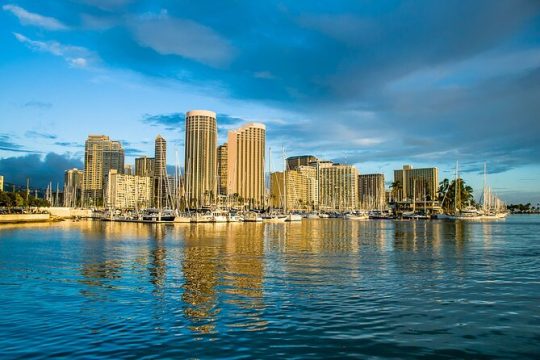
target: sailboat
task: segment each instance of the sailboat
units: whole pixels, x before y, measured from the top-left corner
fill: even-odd
[[[288,216],[283,213],[279,213],[275,211],[270,208],[269,212],[261,215],[260,217],[264,222],[275,223],[285,222]],[[282,200],[283,208],[283,212],[285,212],[286,206],[285,204],[286,200],[285,192],[286,182],[285,177],[286,179],[286,172],[284,167],[283,176],[283,195]],[[251,215],[250,217],[246,216],[244,221],[251,221],[247,220],[252,216],[257,220],[257,215]],[[271,161],[269,161],[269,172],[271,175],[270,165],[271,167]],[[279,186],[278,189],[279,191]],[[270,191],[271,193],[271,188]]]
[[[455,179],[454,188],[455,193],[454,196],[454,214],[448,215],[446,218],[453,220],[482,220],[482,212],[472,206],[468,206],[464,208],[458,208],[460,192],[458,189],[459,187],[459,177],[458,162],[456,161]]]
[[[483,192],[481,200],[483,214],[483,218],[487,220],[493,220],[504,219],[508,214],[505,203],[501,200],[492,192],[491,188],[487,184],[487,176],[486,163],[484,163],[484,183]]]

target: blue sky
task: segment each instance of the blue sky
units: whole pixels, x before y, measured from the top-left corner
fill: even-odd
[[[183,164],[183,113],[192,109],[206,109],[216,111],[222,142],[227,130],[247,121],[261,121],[267,125],[267,140],[272,149],[272,169],[280,169],[282,145],[287,155],[313,154],[322,158],[355,164],[362,173],[383,172],[391,182],[393,171],[405,164],[440,167],[441,177],[451,177],[457,159],[466,180],[476,188],[481,188],[483,161],[487,161],[491,186],[506,200],[540,202],[540,1],[291,1],[269,2],[243,1],[207,1],[53,0],[49,1],[3,1],[0,13],[0,170],[9,182],[30,176],[36,184],[61,179],[64,168],[81,165],[84,141],[88,134],[105,134],[124,143],[130,164],[137,155],[152,155],[154,137],[159,133],[168,140],[169,164],[175,164],[175,152]]]

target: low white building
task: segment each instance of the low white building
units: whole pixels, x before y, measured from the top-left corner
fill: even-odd
[[[152,182],[150,177],[131,175],[119,174],[115,169],[109,171],[107,178],[105,198],[105,203],[107,207],[117,209],[141,209],[150,207],[152,199]]]

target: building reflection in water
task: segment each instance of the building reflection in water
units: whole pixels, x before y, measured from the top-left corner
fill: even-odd
[[[98,299],[106,295],[106,290],[116,289],[114,282],[121,278],[122,261],[116,256],[114,243],[107,241],[107,238],[103,236],[103,223],[98,221],[86,221],[79,225],[84,241],[81,257],[81,266],[80,270],[82,277],[80,282],[90,286],[80,292],[85,296]]]
[[[271,250],[283,253],[293,253],[305,252],[314,254],[327,253],[352,253],[354,254],[359,252],[359,245],[358,241],[359,235],[360,222],[329,219],[327,220],[304,221],[297,223],[275,224],[266,224],[265,233],[265,237],[268,241],[268,245]]]
[[[148,268],[150,277],[150,281],[154,286],[154,293],[161,293],[165,284],[166,274],[166,259],[167,251],[164,244],[164,240],[166,233],[166,229],[165,225],[160,224],[158,225],[154,225],[154,235],[151,239],[150,264]]]
[[[265,245],[267,252],[272,256],[266,256],[267,264],[270,274],[270,280],[278,286],[293,286],[306,287],[306,291],[300,296],[317,296],[317,284],[323,284],[327,281],[340,282],[350,282],[352,278],[359,277],[358,269],[359,247],[359,230],[363,224],[359,222],[336,219],[325,219],[323,220],[307,220],[297,223],[275,224],[265,224]],[[340,261],[341,269],[340,274],[336,274],[336,261]],[[347,268],[347,276],[343,276],[343,267]],[[304,274],[300,278],[296,274]]]
[[[223,240],[224,234],[219,224],[198,224],[190,227],[185,233],[184,255],[182,265],[184,280],[182,297],[185,317],[190,323],[189,329],[198,333],[210,333],[216,330],[216,318],[220,311],[217,300],[218,292],[217,288],[221,269],[221,254],[223,250]]]
[[[224,255],[224,274],[223,279],[225,291],[228,295],[227,303],[235,306],[227,311],[231,320],[227,326],[252,330],[264,330],[268,322],[261,318],[264,310],[263,288],[264,272],[264,224],[247,223],[241,225],[233,224],[228,228]]]
[[[472,228],[476,225],[463,221],[446,221],[442,220],[426,221],[418,220],[420,221],[398,221],[394,222],[394,251],[393,255],[396,266],[405,272],[423,272],[428,269],[430,273],[439,274],[443,274],[445,270],[441,268],[442,264],[448,264],[448,259],[454,259],[455,263],[452,269],[460,271],[461,257],[465,247],[470,242],[472,234]],[[422,259],[418,262],[416,259]]]
[[[218,332],[221,326],[243,330],[263,330],[268,326],[262,314],[268,310],[264,294],[266,289],[285,286],[290,287],[292,296],[316,297],[321,290],[319,284],[357,285],[364,275],[375,273],[379,274],[397,269],[406,273],[434,270],[441,266],[441,258],[455,255],[456,267],[459,272],[459,255],[470,238],[472,225],[461,222],[431,221],[347,221],[340,219],[324,219],[282,224],[213,224],[157,225],[126,223],[88,222],[78,224],[84,239],[81,270],[86,296],[107,296],[106,290],[113,289],[122,277],[134,276],[151,285],[153,294],[159,302],[154,310],[157,318],[162,319],[177,306],[183,327],[186,320],[190,331],[201,334]],[[484,238],[489,238],[490,227],[475,226],[484,232]],[[430,271],[437,276],[444,271]]]

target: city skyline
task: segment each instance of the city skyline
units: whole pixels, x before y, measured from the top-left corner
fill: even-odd
[[[384,2],[376,5],[341,3],[332,6],[297,4],[246,4],[235,6],[210,3],[175,5],[166,2],[140,3],[122,1],[106,7],[102,2],[89,0],[58,5],[26,1],[6,2],[0,12],[1,40],[6,50],[0,56],[1,93],[0,172],[8,183],[13,169],[29,168],[29,176],[39,183],[49,170],[62,180],[64,170],[82,165],[84,140],[88,134],[104,134],[122,143],[126,153],[126,163],[133,164],[135,157],[153,155],[153,138],[159,133],[169,141],[168,164],[174,164],[175,151],[179,153],[183,164],[184,112],[195,107],[217,112],[218,145],[226,141],[227,132],[251,121],[267,125],[267,145],[272,146],[272,169],[282,169],[281,149],[284,145],[287,156],[311,154],[321,158],[355,165],[362,174],[382,172],[389,181],[394,170],[411,163],[416,168],[438,166],[441,178],[452,178],[456,159],[465,178],[477,191],[481,188],[483,161],[488,161],[489,182],[507,202],[540,201],[539,129],[538,112],[540,52],[538,2],[476,2],[472,4],[418,4],[423,14],[409,11],[407,3]],[[191,38],[180,37],[181,47],[162,35],[168,32],[177,34],[188,28]],[[272,20],[265,24],[249,18],[250,10],[263,11]],[[414,22],[429,31],[410,31],[398,36]],[[254,39],[242,29],[253,28],[260,38]],[[400,16],[401,24],[393,24],[392,16]]]

